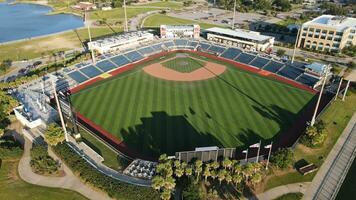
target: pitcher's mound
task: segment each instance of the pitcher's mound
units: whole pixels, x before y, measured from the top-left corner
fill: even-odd
[[[202,67],[193,71],[189,73],[185,73],[179,72],[169,68],[162,66],[162,64],[158,63],[153,64],[145,67],[143,69],[145,72],[152,76],[162,79],[174,81],[195,81],[208,79],[213,78],[220,75],[221,74],[226,70],[226,67],[222,65],[214,63],[208,62],[207,62],[204,67]]]

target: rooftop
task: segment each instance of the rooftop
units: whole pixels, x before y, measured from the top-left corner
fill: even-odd
[[[328,66],[326,65],[321,63],[315,62],[312,63],[305,66],[315,72],[319,73],[323,73],[324,72],[326,67]]]
[[[193,25],[161,25],[161,27],[164,27],[168,29],[193,29],[195,25],[191,24]]]
[[[337,30],[344,30],[345,28],[352,27],[356,28],[356,18],[345,17],[341,16],[326,15],[322,15],[312,20],[305,23],[303,24],[306,25],[317,25],[322,26],[333,27]]]
[[[134,31],[136,32],[132,32],[124,33],[109,37],[104,37],[106,38],[96,40],[92,42],[94,44],[99,46],[103,46],[115,44],[128,41],[129,40],[133,40],[138,38],[148,36],[153,34],[146,31]]]
[[[273,37],[262,35],[259,34],[259,33],[247,31],[248,30],[237,29],[233,30],[224,28],[214,27],[212,28],[206,29],[207,32],[211,32],[223,34],[228,35],[234,37],[238,37],[256,41],[264,41],[268,39],[270,39]]]

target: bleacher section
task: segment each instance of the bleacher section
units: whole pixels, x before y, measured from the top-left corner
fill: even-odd
[[[119,67],[127,64],[131,62],[127,59],[127,58],[122,55],[118,55],[118,56],[111,58],[111,62],[112,60],[116,65],[120,66]]]
[[[275,73],[281,69],[284,65],[283,63],[278,62],[271,60],[270,62],[263,67],[263,69],[270,72]]]
[[[236,59],[235,57],[235,61],[236,61],[243,63],[248,64],[257,56],[245,53],[241,53]]]
[[[117,67],[111,62],[107,60],[106,60],[99,62],[95,65],[103,71],[106,72],[111,70]]]
[[[89,66],[81,69],[80,68],[80,72],[81,72],[87,76],[88,77],[92,78],[96,76],[97,76],[103,72],[101,71],[92,65]]]
[[[73,71],[75,72],[72,72],[68,74],[67,75],[78,83],[78,84],[83,82],[89,79],[84,76],[84,75],[77,71]]]
[[[101,57],[94,67],[90,62],[84,62],[76,65],[72,68],[62,70],[66,74],[72,79],[71,82],[77,82],[78,84],[95,77],[101,74],[128,64],[134,62],[141,60],[150,55],[164,51],[168,48],[169,50],[180,49],[186,49],[202,51],[210,53],[216,53],[221,57],[245,64],[274,73],[279,75],[299,82],[308,86],[313,87],[319,80],[319,79],[310,75],[304,74],[305,63],[295,61],[293,64],[289,61],[285,63],[280,62],[267,57],[263,57],[256,53],[246,52],[234,47],[227,47],[219,45],[206,41],[202,41],[191,39],[177,39],[173,40],[159,41],[150,45],[126,51],[126,52],[119,55],[105,54],[107,55]]]
[[[292,66],[288,65],[287,65],[279,71],[276,73],[280,75],[288,78],[294,80],[304,72],[300,69],[298,69]]]
[[[140,60],[144,58],[141,54],[136,51],[132,51],[130,52],[125,54],[125,56],[131,60],[133,62]]]
[[[219,56],[232,60],[238,56],[242,51],[238,49],[234,48],[228,48],[224,53]]]
[[[262,68],[271,60],[264,58],[258,56],[249,64],[251,65],[261,69]]]

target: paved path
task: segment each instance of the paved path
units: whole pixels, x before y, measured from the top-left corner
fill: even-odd
[[[49,187],[62,188],[73,190],[81,194],[87,198],[95,200],[101,199],[99,200],[112,199],[102,192],[97,191],[81,182],[79,178],[73,174],[69,168],[63,163],[62,164],[63,169],[66,175],[63,177],[52,177],[44,176],[33,173],[29,164],[30,162],[30,153],[31,143],[26,137],[24,148],[24,153],[19,163],[18,170],[20,177],[25,181],[32,184]],[[56,161],[60,159],[50,150],[49,153]]]
[[[311,183],[309,182],[305,182],[303,183],[297,183],[279,186],[271,189],[263,193],[259,194],[255,197],[250,198],[248,199],[255,200],[255,199],[262,200],[270,200],[275,199],[285,194],[292,193],[303,193],[303,195]]]
[[[309,200],[313,199],[318,200],[330,200],[335,198],[354,159],[356,154],[356,112],[351,119],[326,159],[316,175],[313,180],[310,186],[302,199]]]

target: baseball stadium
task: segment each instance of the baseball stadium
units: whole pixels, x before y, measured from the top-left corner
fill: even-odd
[[[107,55],[95,64],[81,65],[65,73],[78,84],[70,90],[70,100],[78,121],[120,151],[129,156],[155,160],[161,154],[173,155],[180,151],[190,151],[197,147],[216,146],[223,148],[234,148],[241,149],[259,141],[268,142],[272,141],[279,146],[291,146],[301,134],[297,131],[303,130],[310,119],[317,96],[313,86],[317,83],[317,79],[305,73],[301,63],[285,63],[243,51],[239,49],[191,39],[162,40],[134,50],[115,55]]]

